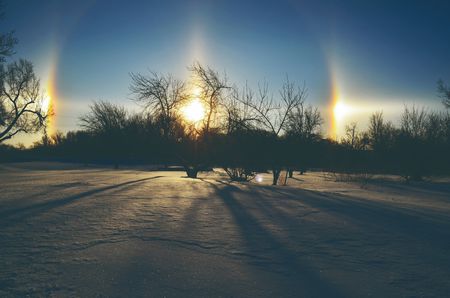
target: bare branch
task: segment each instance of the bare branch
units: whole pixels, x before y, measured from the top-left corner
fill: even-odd
[[[273,135],[278,136],[286,130],[286,122],[289,116],[295,108],[302,104],[307,94],[305,86],[299,88],[287,78],[280,91],[280,98],[277,104],[275,103],[272,96],[269,96],[267,82],[265,82],[258,84],[258,98],[256,102],[252,100],[245,103],[247,105],[251,107],[257,115],[257,122],[270,131]]]
[[[194,81],[201,90],[200,98],[204,103],[206,107],[206,116],[203,122],[203,129],[206,135],[210,130],[211,126],[216,120],[214,116],[218,111],[219,106],[223,105],[225,99],[224,90],[231,89],[228,85],[226,75],[222,77],[215,71],[209,67],[205,67],[196,61],[189,69],[192,73],[194,77]]]
[[[32,64],[24,59],[8,64],[6,68],[2,67],[0,70],[1,86],[0,99],[0,142],[11,138],[20,132],[29,133],[39,132],[45,125],[45,121],[48,115],[47,111],[42,110],[43,97],[40,91],[40,85],[39,81],[35,76]]]
[[[130,90],[135,96],[134,100],[144,104],[144,108],[148,110],[153,117],[160,120],[163,131],[163,134],[167,139],[171,133],[172,127],[178,116],[178,107],[188,98],[185,83],[174,78],[171,74],[165,75],[150,71],[150,75],[145,75],[132,73],[130,74],[132,81],[130,86]]]

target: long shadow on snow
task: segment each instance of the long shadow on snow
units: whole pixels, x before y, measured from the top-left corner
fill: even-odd
[[[374,233],[377,235],[383,234],[393,241],[397,241],[398,237],[406,237],[422,246],[444,251],[450,249],[450,221],[448,216],[443,214],[437,214],[431,211],[415,210],[397,207],[384,203],[375,202],[362,199],[360,200],[350,197],[338,194],[316,192],[308,190],[288,189],[281,191],[275,188],[263,187],[265,191],[283,194],[282,200],[290,200],[299,201],[313,208],[330,213],[340,218],[350,222],[364,230],[370,235]],[[424,260],[437,266],[445,265],[448,269],[449,260],[445,257],[433,254],[429,255],[423,254]]]
[[[294,189],[287,188],[284,192],[274,189],[266,188],[267,191],[276,192],[284,195],[284,199],[299,201],[315,208],[328,211],[337,215],[354,221],[360,224],[364,223],[371,226],[379,228],[386,228],[387,231],[401,233],[413,237],[422,236],[427,239],[430,238],[437,238],[439,243],[432,243],[450,245],[450,216],[443,212],[439,213],[430,209],[415,209],[407,206],[402,208],[388,203],[365,199],[360,199],[341,194]]]
[[[238,187],[219,181],[224,186],[220,187],[214,183],[204,180],[213,186],[217,194],[230,212],[243,238],[250,253],[259,251],[262,248],[266,248],[270,255],[265,257],[271,258],[272,264],[277,265],[282,267],[285,278],[291,286],[292,296],[306,291],[308,296],[339,297],[344,296],[337,288],[333,286],[308,264],[300,260],[300,256],[296,252],[291,250],[281,241],[261,224],[258,221],[235,197],[233,193],[242,192]],[[269,267],[272,266],[269,261],[267,269],[277,269]]]
[[[7,210],[0,213],[0,223],[2,227],[5,227],[13,225],[25,219],[50,210],[56,208],[69,204],[77,200],[85,198],[99,193],[118,188],[133,184],[140,183],[149,180],[156,179],[163,176],[155,176],[152,177],[129,181],[113,185],[98,188],[73,195],[58,199],[54,199],[52,200],[34,204],[28,206],[12,209]]]
[[[428,195],[431,193],[435,195],[444,196],[444,201],[450,201],[450,183],[442,182],[429,182],[425,181],[419,182],[411,182],[409,183],[384,180],[378,179],[380,180],[374,179],[376,180],[369,180],[366,185],[372,186],[376,186],[380,188],[371,191],[383,192],[383,190],[394,191],[398,193],[407,194],[411,193],[415,194],[420,193],[424,195]]]

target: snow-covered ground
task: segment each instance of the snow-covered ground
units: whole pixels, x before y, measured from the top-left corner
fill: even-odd
[[[114,170],[105,168],[60,164],[27,163],[0,165],[0,297],[22,296],[204,297],[450,297],[450,184],[446,182],[426,182],[408,185],[394,179],[376,180],[370,183],[336,182],[323,173],[307,173],[289,180],[287,186],[270,186],[270,174],[264,174],[262,183],[231,183],[220,173],[205,173],[197,180],[185,178],[183,172],[158,172],[135,168]]]

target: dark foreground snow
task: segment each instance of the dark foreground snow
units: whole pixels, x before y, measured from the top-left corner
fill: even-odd
[[[269,187],[270,176],[266,174],[264,183],[232,184],[218,173],[203,174],[199,180],[184,178],[182,172],[151,172],[138,169],[120,170],[77,167],[65,164],[0,164],[0,297],[22,296],[204,297],[450,297],[450,184],[441,182],[409,185],[396,181],[381,181],[362,184],[329,181],[323,173],[308,173],[290,180],[288,186]]]

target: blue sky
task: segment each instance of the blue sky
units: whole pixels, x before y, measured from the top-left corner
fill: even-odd
[[[436,81],[441,78],[450,83],[450,2],[446,1],[199,1],[153,1],[91,0],[69,1],[44,0],[38,1],[4,0],[5,16],[0,23],[3,32],[14,29],[19,42],[14,58],[24,57],[33,62],[44,86],[49,79],[50,69],[55,69],[56,107],[57,129],[65,131],[77,128],[78,118],[93,100],[108,100],[125,105],[131,109],[139,109],[130,99],[129,87],[129,72],[144,72],[148,69],[165,73],[169,72],[182,79],[188,78],[187,66],[197,60],[227,74],[231,82],[242,84],[247,80],[251,86],[264,79],[268,80],[276,98],[278,86],[287,74],[291,80],[306,84],[309,91],[308,102],[320,108],[327,123],[330,122],[328,109],[332,102],[332,88],[339,89],[340,97],[352,110],[340,125],[357,120],[363,128],[370,113],[383,109],[387,118],[395,122],[405,104],[424,105],[434,110],[443,109],[436,95]],[[328,129],[327,124],[323,127],[326,134]]]

